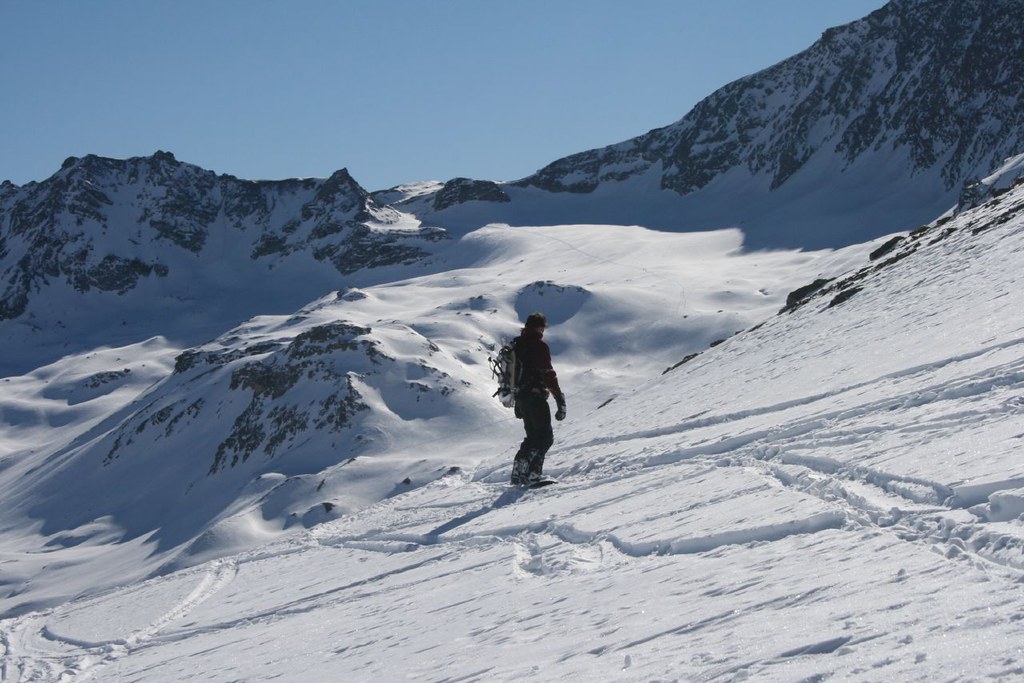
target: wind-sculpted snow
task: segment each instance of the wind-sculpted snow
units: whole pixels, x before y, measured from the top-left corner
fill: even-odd
[[[135,462],[165,484],[195,482],[186,502],[234,500],[226,511],[209,504],[205,531],[189,511],[133,546],[118,514],[99,517],[98,502],[55,486],[82,518],[43,529],[50,553],[101,584],[112,569],[85,553],[137,559],[148,548],[148,581],[124,569],[106,591],[62,596],[69,572],[29,570],[17,549],[31,547],[31,536],[5,531],[8,565],[39,582],[10,581],[9,609],[0,627],[6,680],[213,679],[538,680],[1014,680],[1024,674],[1020,612],[1024,609],[1024,465],[1018,455],[1024,432],[1024,288],[1024,185],[1016,184],[974,208],[964,208],[897,240],[884,239],[847,254],[735,254],[727,235],[669,236],[622,228],[487,229],[461,239],[448,273],[328,295],[289,317],[261,317],[177,358],[146,393],[130,395],[144,368],[106,375],[89,366],[67,380],[83,394],[63,390],[58,370],[46,370],[52,397],[81,396],[75,411],[104,400],[118,416],[80,430],[75,445],[44,452],[80,486],[95,492],[75,456],[90,448],[104,455],[118,436],[132,440],[101,472],[123,483],[143,480],[124,468]],[[547,330],[571,407],[546,465],[559,484],[532,492],[505,484],[518,437],[515,422],[491,397],[483,360],[525,306],[548,303],[563,318]],[[273,437],[275,411],[304,411],[311,424],[330,386],[342,397],[352,386],[363,406],[343,429],[325,426]],[[38,486],[44,464],[16,450],[4,457],[6,472],[26,471],[25,486]],[[186,477],[160,469],[186,448],[198,457]],[[175,412],[152,424],[167,405],[188,406],[205,400],[166,434]],[[787,292],[823,279],[781,314]],[[739,259],[758,279],[722,278]],[[618,246],[626,236],[643,266],[628,262]],[[571,237],[584,231],[604,237],[577,249]],[[345,458],[330,450],[356,430]],[[15,384],[27,408],[31,381]],[[208,469],[223,443],[229,444],[213,473]],[[695,356],[661,375],[674,358]]]
[[[520,423],[492,397],[494,386],[486,360],[499,344],[517,333],[522,316],[538,307],[550,314],[558,370],[577,418],[661,370],[682,352],[695,351],[775,313],[787,292],[814,273],[837,275],[865,259],[870,244],[843,252],[740,254],[736,232],[691,236],[603,226],[521,229],[497,226],[466,235],[440,254],[434,276],[411,267],[409,279],[330,293],[289,316],[259,316],[201,345],[182,349],[166,338],[66,358],[23,377],[6,378],[0,398],[0,474],[3,533],[16,559],[7,565],[5,613],[19,613],[79,593],[228,556],[345,515],[455,473],[467,473],[521,440]],[[107,577],[105,562],[116,562],[123,570]],[[50,555],[30,554],[42,545]]]
[[[79,527],[98,514],[113,516],[128,539],[147,534],[163,548],[173,548],[211,526],[187,552],[208,551],[219,533],[245,534],[234,520],[217,527],[216,518],[237,499],[268,519],[291,515],[289,524],[321,522],[351,509],[333,496],[344,491],[348,463],[369,449],[376,436],[393,432],[402,421],[431,419],[456,411],[458,381],[434,364],[455,365],[438,347],[404,326],[363,327],[343,320],[320,322],[314,313],[278,319],[265,318],[176,357],[174,373],[138,399],[128,415],[116,427],[88,444],[75,444],[62,456],[73,460],[67,472],[55,474],[51,488],[71,490],[63,504],[71,507],[54,518],[47,502],[36,506],[33,514],[45,519],[47,530]],[[100,501],[92,497],[106,488],[104,481],[133,481],[135,487],[148,491],[148,502],[140,511],[132,504],[141,491],[108,491]],[[246,483],[256,479],[264,483],[246,492]],[[278,479],[263,480],[268,473],[287,473]]]

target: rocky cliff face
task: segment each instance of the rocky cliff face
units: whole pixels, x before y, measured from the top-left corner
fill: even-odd
[[[781,187],[819,153],[838,158],[840,172],[863,156],[906,152],[909,176],[937,167],[946,190],[959,189],[965,180],[985,174],[1003,159],[1024,148],[1024,107],[1020,95],[1024,64],[1018,57],[1024,50],[1024,5],[1015,1],[968,0],[953,2],[926,0],[896,0],[860,21],[827,31],[813,47],[769,69],[730,84],[704,100],[681,121],[619,145],[575,155],[549,165],[520,184],[558,192],[591,192],[602,182],[615,181],[660,164],[660,187],[685,195],[700,190],[721,175],[739,166],[767,179],[771,190]]]
[[[912,228],[954,204],[963,186],[987,175],[1005,159],[1024,150],[1024,104],[1019,83],[1024,82],[1024,5],[1016,0],[895,0],[862,20],[829,30],[809,49],[770,68],[727,85],[701,102],[680,121],[628,141],[560,159],[505,189],[524,214],[528,202],[538,203],[536,192],[515,192],[519,188],[557,195],[614,196],[613,206],[629,205],[629,211],[605,211],[652,227],[692,229],[747,224],[754,233],[804,221],[812,225],[782,242],[823,243],[817,226],[833,217],[839,223],[832,232],[843,233],[843,224],[875,223],[839,242]],[[899,179],[908,211],[877,211],[878,196],[893,193],[893,179]],[[546,209],[572,207],[565,218],[600,218],[585,214],[578,199],[546,197]],[[495,205],[484,219],[517,220],[513,209]],[[662,191],[660,202],[670,207],[657,215],[651,210],[652,192]],[[828,193],[845,194],[850,201],[827,197]]]
[[[510,200],[497,183],[489,181],[482,181],[463,178],[456,178],[447,182],[433,197],[433,204],[435,209],[442,210],[451,206],[475,200],[480,201],[504,203]]]
[[[254,315],[290,311],[329,291],[348,285],[353,275],[389,265],[415,263],[447,237],[444,229],[422,229],[414,218],[376,203],[344,169],[325,179],[247,181],[180,162],[167,152],[148,157],[119,160],[91,156],[69,159],[51,179],[19,187],[7,182],[0,187],[0,329],[22,351],[50,347],[68,352],[77,346],[87,349],[86,335],[106,334],[96,343],[131,342],[189,327],[205,316],[218,331]],[[0,374],[27,369],[60,356],[20,354],[21,367],[0,360]],[[197,335],[183,341],[196,344],[204,339]]]
[[[426,245],[444,237],[441,230],[422,230],[402,223],[403,217],[394,210],[377,206],[345,169],[324,180],[246,181],[179,162],[169,153],[159,152],[151,157],[116,160],[92,156],[68,159],[61,170],[48,180],[19,187],[5,184],[0,195],[0,320],[22,316],[33,297],[44,295],[49,286],[60,282],[81,293],[96,290],[124,295],[146,278],[187,279],[203,268],[217,268],[230,251],[236,276],[245,278],[247,268],[237,269],[237,254],[250,262],[253,272],[277,269],[292,261],[307,260],[330,267],[342,276],[360,269],[413,261],[427,254]]]

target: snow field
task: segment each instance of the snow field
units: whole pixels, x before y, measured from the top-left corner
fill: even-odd
[[[965,680],[1014,680],[1024,674],[1024,534],[1020,446],[1024,433],[1024,295],[1018,281],[1024,265],[1023,189],[948,223],[923,239],[918,251],[859,280],[860,291],[839,306],[819,296],[792,313],[775,316],[785,292],[758,294],[810,282],[826,262],[862,265],[865,251],[817,257],[802,254],[730,255],[720,233],[699,261],[728,280],[726,264],[776,273],[736,300],[766,299],[763,307],[722,309],[729,287],[693,288],[682,265],[671,277],[684,285],[683,319],[673,321],[664,308],[677,291],[649,266],[639,270],[587,241],[589,267],[569,263],[569,251],[523,250],[537,235],[495,227],[468,235],[467,262],[449,276],[370,288],[344,305],[346,320],[399,320],[443,350],[499,335],[523,306],[551,297],[560,320],[548,333],[569,399],[570,419],[558,425],[547,468],[560,484],[528,493],[504,485],[517,434],[500,407],[463,415],[465,425],[502,442],[490,454],[448,422],[406,414],[406,434],[430,445],[416,452],[415,441],[389,444],[379,455],[416,468],[411,485],[370,501],[383,473],[359,458],[349,466],[368,476],[337,479],[337,491],[367,502],[334,519],[250,549],[233,547],[223,557],[140,581],[127,574],[123,585],[0,620],[4,657],[3,680],[461,680]],[[679,327],[684,344],[655,355],[640,331],[623,347],[629,301],[636,313]],[[695,349],[716,315],[744,321],[745,331],[662,376],[659,372]],[[502,290],[503,271],[529,256],[539,262],[529,276]],[[307,313],[331,319],[342,305],[326,298]],[[481,394],[484,368],[479,363],[460,375]],[[645,232],[618,229],[645,249],[658,238]],[[544,230],[574,244],[584,227]],[[281,486],[291,478],[264,472],[261,486]]]
[[[314,680],[325,670],[365,678],[433,680],[585,677],[620,680],[659,678],[725,680],[743,674],[790,680],[825,673],[840,677],[924,679],[936,674],[999,674],[1006,630],[1020,604],[1009,596],[993,605],[990,569],[948,560],[925,545],[899,538],[898,530],[867,526],[822,529],[785,523],[769,538],[759,533],[775,516],[745,522],[748,533],[694,549],[679,541],[704,534],[706,523],[697,515],[656,515],[666,508],[650,492],[714,516],[718,504],[735,518],[765,495],[762,477],[743,469],[708,491],[704,463],[684,462],[641,471],[601,485],[586,481],[513,496],[501,485],[439,482],[311,532],[311,543],[293,541],[199,569],[179,573],[52,612],[15,621],[41,634],[41,640],[19,640],[11,646],[80,679],[268,679]],[[149,623],[138,610],[124,624],[123,607],[136,599],[167,607]],[[811,496],[778,495],[800,516],[824,505]],[[616,519],[625,514],[633,517],[605,532],[584,531],[589,521]],[[659,549],[641,548],[652,525],[663,532]],[[966,669],[963,653],[943,647],[950,637],[972,653]],[[437,522],[459,518],[467,521],[434,536]],[[96,625],[121,618],[101,642]],[[618,499],[599,495],[602,489],[616,489]],[[865,571],[864,556],[876,564],[876,571]],[[957,590],[935,591],[943,583]]]

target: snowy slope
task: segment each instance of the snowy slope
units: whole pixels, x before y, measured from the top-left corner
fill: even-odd
[[[624,264],[588,243],[589,264],[575,260],[571,228],[514,231],[494,227],[467,237],[451,275],[366,289],[352,301],[324,298],[301,313],[303,330],[319,315],[367,324],[365,317],[405,309],[408,357],[423,355],[414,342],[420,334],[437,344],[435,364],[466,351],[466,340],[508,328],[518,303],[531,308],[541,297],[558,318],[548,332],[570,396],[570,419],[558,426],[549,467],[561,484],[526,494],[505,486],[514,432],[497,408],[463,433],[444,420],[406,425],[417,438],[395,445],[396,456],[428,459],[439,450],[453,467],[408,490],[276,542],[51,605],[0,621],[4,680],[22,680],[542,680],[1014,680],[1023,675],[1024,463],[1019,456],[1024,430],[1024,289],[1024,186],[1019,184],[976,208],[948,216],[866,257],[867,246],[855,254],[729,255],[736,235],[677,236],[700,255],[688,268]],[[703,344],[687,343],[687,331],[708,330],[716,315],[737,318],[741,310],[764,322],[639,385],[627,361],[651,371],[667,362],[654,354],[654,340],[681,339],[674,361]],[[838,276],[780,315],[781,295],[762,307],[755,288],[797,272]],[[523,244],[562,241],[540,275],[559,286],[500,286],[524,256],[538,256]],[[698,263],[714,275],[732,271],[742,258],[743,272],[775,276],[701,291]],[[608,237],[631,240],[646,253],[667,251],[661,235],[606,227]],[[256,339],[283,336],[289,321],[257,320],[244,332]],[[190,382],[188,372],[173,374],[150,390],[148,401],[173,394]],[[475,352],[464,356],[466,393],[484,393]],[[683,283],[684,305],[667,312],[668,280]],[[400,360],[400,338],[381,332],[374,339]],[[42,572],[24,594],[55,588],[55,579]],[[3,476],[28,462],[9,454]],[[656,323],[650,337],[643,334],[639,314]],[[481,454],[481,441],[502,445]]]
[[[19,552],[46,545],[52,557],[37,562],[33,554],[11,555],[4,611],[18,611],[88,589],[208,560],[332,519],[456,472],[476,471],[482,461],[510,449],[519,439],[520,423],[494,399],[487,358],[529,312],[542,308],[558,331],[551,341],[573,411],[587,412],[690,355],[759,321],[780,309],[788,292],[812,278],[837,274],[867,260],[868,244],[841,252],[740,254],[738,234],[673,235],[632,228],[597,226],[521,229],[493,225],[443,247],[431,267],[440,273],[332,293],[287,316],[259,316],[204,345],[182,350],[163,337],[137,345],[70,357],[22,377],[4,379],[11,391],[0,398],[2,451],[0,529]],[[99,582],[85,566],[108,566],[111,541],[126,556],[121,573]]]

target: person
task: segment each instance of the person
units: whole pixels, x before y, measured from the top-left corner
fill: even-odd
[[[543,465],[546,454],[553,443],[553,434],[548,396],[553,394],[557,407],[555,418],[560,421],[566,417],[566,401],[552,365],[550,350],[543,337],[548,321],[543,313],[532,313],[527,319],[520,335],[516,340],[516,354],[523,371],[517,387],[515,408],[517,417],[523,420],[526,435],[515,457],[512,470],[511,484],[522,486],[543,479]]]

